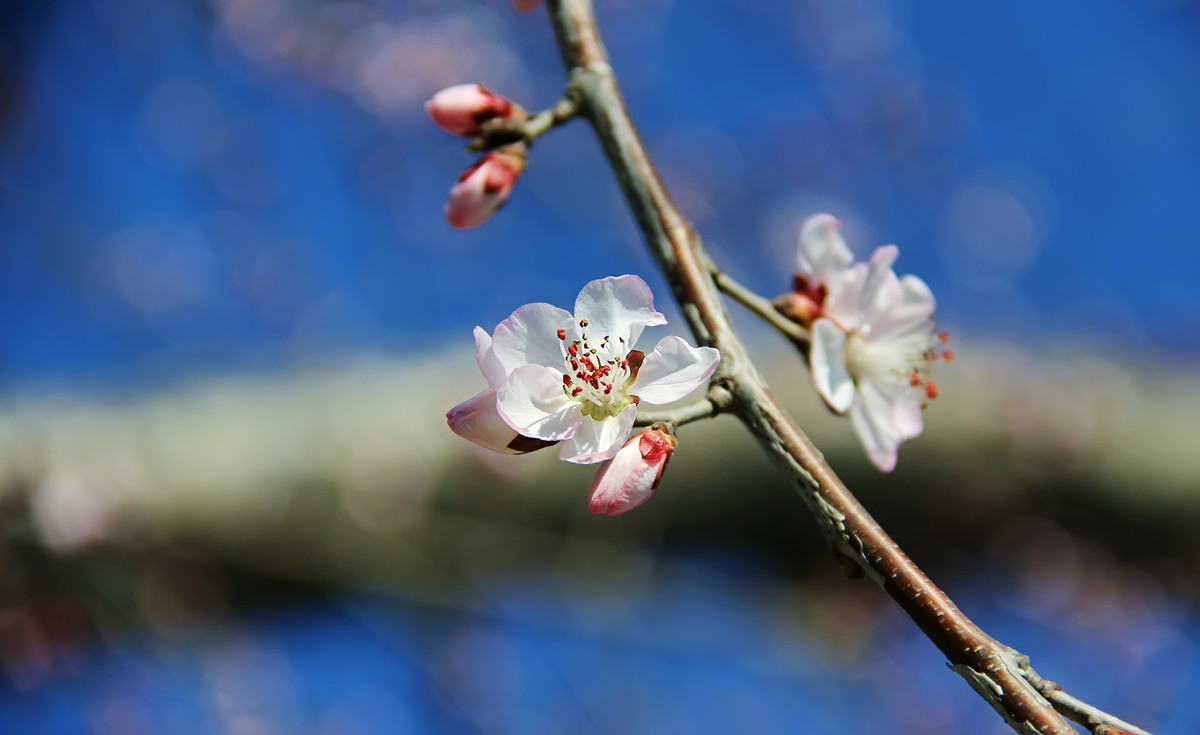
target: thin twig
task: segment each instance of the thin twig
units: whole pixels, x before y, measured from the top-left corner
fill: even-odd
[[[674,408],[655,411],[638,411],[635,426],[647,426],[657,423],[672,423],[677,426],[712,417],[728,409],[732,401],[732,396],[725,386],[719,383],[712,386],[705,397],[692,403]]]
[[[482,132],[465,147],[469,152],[489,150],[504,145],[519,142],[530,144],[538,137],[550,130],[572,119],[578,113],[578,102],[570,92],[561,98],[551,107],[525,120],[522,112],[520,119],[506,118],[495,118],[485,123]]]
[[[1058,711],[1071,720],[1084,725],[1098,733],[1105,732],[1123,732],[1129,735],[1151,735],[1148,732],[1080,700],[1062,690],[1057,683],[1043,678],[1029,666],[1027,658],[1022,661],[1024,676],[1052,705]]]
[[[717,287],[728,296],[749,310],[771,326],[792,342],[802,353],[807,354],[810,342],[810,333],[800,325],[782,315],[771,302],[750,290],[714,266],[710,266],[712,277]]]
[[[669,197],[629,117],[596,27],[590,0],[546,0],[561,55],[569,74],[569,86],[579,95],[580,111],[590,122],[651,251],[667,279],[697,340],[721,350],[722,362],[718,375],[731,387],[732,409],[782,468],[795,480],[799,493],[816,518],[836,555],[869,576],[905,611],[948,659],[952,667],[1020,734],[1068,735],[1077,732],[1022,675],[1018,653],[985,634],[904,554],[835,475],[828,463],[769,391],[733,329],[719,291],[707,267],[708,259],[698,236]]]

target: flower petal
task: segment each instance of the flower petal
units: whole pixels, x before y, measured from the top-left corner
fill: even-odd
[[[675,446],[674,437],[654,429],[648,429],[627,441],[613,458],[606,461],[597,472],[589,490],[588,508],[593,514],[618,515],[637,507],[648,499],[655,489]]]
[[[629,392],[648,404],[662,404],[681,399],[706,382],[715,371],[720,360],[720,353],[712,347],[693,347],[680,337],[668,336],[659,341],[653,352],[646,355]]]
[[[499,324],[494,333],[492,345],[496,357],[505,372],[510,373],[522,366],[531,364],[557,368],[560,380],[564,364],[562,340],[556,335],[559,329],[570,329],[573,319],[570,313],[546,303],[532,303],[518,308],[510,317]]]
[[[867,264],[858,263],[846,269],[830,275],[824,283],[826,290],[826,296],[822,306],[823,315],[831,319],[845,331],[850,331],[859,327],[862,321],[860,305],[868,270]]]
[[[871,339],[877,339],[895,336],[903,336],[915,331],[928,332],[932,331],[932,319],[936,304],[935,300],[929,288],[918,276],[906,275],[898,280],[895,297],[887,310],[877,315],[872,324]]]
[[[559,456],[562,460],[580,464],[589,464],[604,461],[616,455],[622,445],[630,436],[636,415],[636,405],[630,404],[617,417],[609,417],[598,421],[588,417],[583,417],[576,433],[561,443]]]
[[[834,272],[847,268],[853,261],[853,257],[839,231],[840,223],[836,217],[828,214],[817,214],[806,219],[802,226],[798,244],[798,265],[800,271],[815,278],[819,282],[824,283],[827,277]]]
[[[584,420],[579,403],[565,396],[562,389],[561,372],[539,365],[526,365],[513,371],[506,382],[497,393],[497,409],[500,415],[514,430],[525,436],[548,441],[564,440],[574,435]]]
[[[852,424],[870,460],[881,472],[891,472],[896,466],[898,455],[898,442],[891,439],[879,433],[877,427],[872,421],[866,410],[861,403],[856,403],[849,412]]]
[[[479,368],[490,388],[495,391],[502,385],[506,378],[506,373],[494,353],[492,346],[492,338],[483,328],[477,326],[474,330],[477,352],[476,360]]]
[[[449,410],[446,415],[448,426],[457,435],[491,450],[504,453],[515,454],[524,453],[509,446],[519,435],[499,415],[496,409],[496,392],[488,389]]]
[[[870,459],[881,471],[889,472],[895,467],[899,445],[906,439],[913,438],[921,433],[923,426],[919,400],[914,395],[904,394],[889,395],[880,390],[871,382],[859,384],[859,399],[850,412],[853,425]]]
[[[830,409],[840,414],[844,414],[854,402],[855,386],[846,366],[846,334],[831,319],[822,318],[815,321],[812,328],[812,339],[810,347],[810,368],[815,387]]]
[[[871,257],[860,297],[860,311],[866,324],[872,324],[881,314],[885,313],[898,296],[899,284],[892,267],[898,255],[898,248],[894,245],[878,247]]]
[[[587,320],[589,331],[596,335],[610,335],[615,342],[622,338],[626,340],[625,346],[631,350],[645,327],[666,324],[665,316],[654,309],[652,292],[647,284],[639,277],[631,275],[594,280],[585,285],[575,303],[575,320]]]

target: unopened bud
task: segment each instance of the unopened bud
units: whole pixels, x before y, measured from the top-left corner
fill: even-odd
[[[822,305],[803,293],[790,292],[778,296],[773,302],[776,310],[789,319],[802,325],[809,326],[812,322],[821,312]]]
[[[504,118],[510,116],[515,108],[512,102],[488,90],[480,84],[462,84],[443,89],[425,103],[425,109],[437,125],[448,132],[462,136],[475,136],[481,134],[483,123],[494,118]]]
[[[591,485],[588,506],[592,513],[610,515],[622,514],[642,504],[657,487],[667,463],[676,446],[676,439],[660,423],[634,436],[625,443],[615,456],[602,464]]]
[[[505,422],[496,409],[496,392],[491,390],[487,390],[449,410],[445,416],[450,429],[456,434],[490,450],[510,454],[522,454],[549,446],[553,443],[520,435]]]
[[[452,189],[445,208],[446,220],[455,228],[471,228],[483,223],[500,207],[506,202],[518,177],[525,165],[524,146],[519,144],[486,154],[470,168],[463,172]]]

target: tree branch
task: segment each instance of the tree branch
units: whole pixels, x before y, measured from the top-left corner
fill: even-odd
[[[823,457],[770,392],[733,329],[698,236],[669,197],[629,117],[597,29],[589,0],[546,0],[572,93],[578,95],[579,113],[589,120],[651,251],[668,282],[697,341],[720,349],[722,361],[718,376],[730,389],[733,411],[795,483],[802,498],[816,519],[836,555],[850,568],[870,577],[909,615],[963,677],[1018,732],[1064,735],[1076,732],[1024,675],[1019,654],[984,633],[907,557],[835,475]]]

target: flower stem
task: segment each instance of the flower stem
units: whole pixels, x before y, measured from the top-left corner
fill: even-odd
[[[805,328],[782,315],[771,302],[741,284],[715,266],[710,264],[710,272],[717,288],[753,313],[787,338],[801,351],[807,355],[810,342],[810,334]]]
[[[502,145],[520,142],[531,144],[537,137],[575,117],[578,112],[578,102],[574,91],[568,87],[567,92],[551,107],[540,112],[521,122],[499,119],[485,123],[483,132],[466,146],[466,150],[475,152],[493,149]]]
[[[699,420],[713,417],[728,409],[733,397],[725,386],[719,383],[713,385],[705,397],[692,403],[672,409],[656,411],[638,411],[635,426],[647,426],[657,423],[669,423],[678,426]]]

